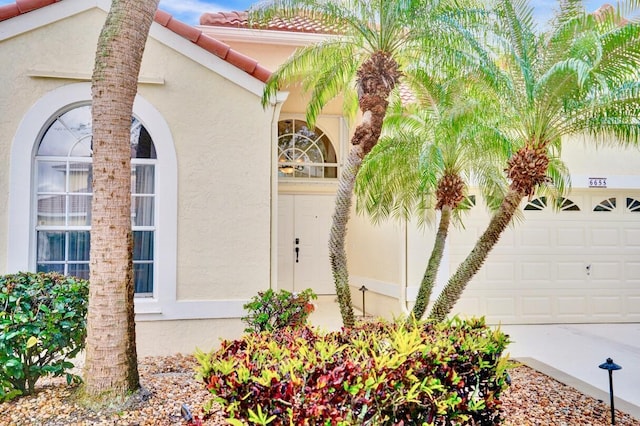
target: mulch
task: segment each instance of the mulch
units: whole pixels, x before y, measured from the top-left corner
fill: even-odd
[[[43,378],[38,382],[36,394],[0,404],[0,424],[10,426],[64,426],[69,425],[90,426],[144,426],[148,425],[171,426],[186,425],[180,414],[181,404],[186,404],[194,415],[202,416],[202,405],[211,398],[203,385],[194,378],[195,359],[191,356],[177,355],[162,357],[148,357],[140,361],[139,368],[143,390],[137,393],[128,409],[115,412],[91,412],[77,405],[74,400],[75,387],[67,385],[62,378]],[[610,409],[607,403],[590,397],[541,373],[526,366],[520,366],[510,370],[512,385],[503,395],[503,414],[506,426],[603,426],[611,424]],[[620,426],[640,426],[640,421],[617,410],[615,423]],[[218,409],[203,425],[226,425],[223,412]]]

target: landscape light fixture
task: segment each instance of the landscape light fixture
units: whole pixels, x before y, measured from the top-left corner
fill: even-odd
[[[193,417],[187,404],[182,404],[181,409],[181,415],[184,420],[190,423],[193,421]]]
[[[600,364],[599,367],[601,369],[608,370],[609,380],[610,399],[611,417],[611,424],[615,426],[615,417],[614,398],[612,377],[613,371],[623,369],[620,365],[614,363],[612,358],[607,358],[605,363]]]
[[[365,292],[369,290],[363,285],[362,285],[360,289],[358,290],[362,292],[362,317],[364,317],[366,316],[365,307]]]

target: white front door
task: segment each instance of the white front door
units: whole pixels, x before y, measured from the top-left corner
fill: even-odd
[[[294,195],[284,194],[279,196],[278,227],[278,288],[290,291],[300,291],[310,288],[317,294],[335,294],[329,259],[328,242],[331,223],[331,218],[334,208],[334,195]]]

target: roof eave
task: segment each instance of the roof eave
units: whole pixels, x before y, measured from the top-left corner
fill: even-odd
[[[279,45],[300,47],[324,41],[338,36],[329,34],[297,32],[278,30],[269,30],[242,28],[223,27],[206,25],[200,25],[195,27],[208,36],[227,41],[242,42],[257,44]]]

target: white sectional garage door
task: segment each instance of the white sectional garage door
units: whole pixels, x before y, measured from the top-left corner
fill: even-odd
[[[563,203],[562,210],[554,211],[544,198],[533,199],[527,204],[523,219],[505,232],[480,272],[467,287],[454,311],[466,314],[486,315],[490,323],[563,323],[640,322],[640,191],[584,190],[573,192]],[[466,230],[452,233],[449,247],[451,258],[451,271],[467,255],[486,224],[488,217],[481,206],[477,206],[465,222]]]

